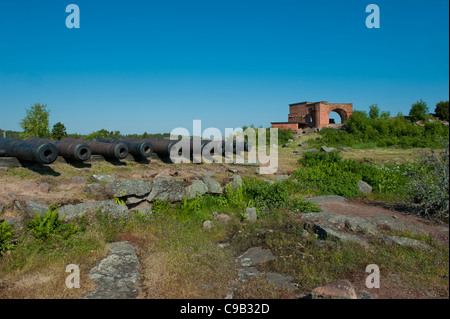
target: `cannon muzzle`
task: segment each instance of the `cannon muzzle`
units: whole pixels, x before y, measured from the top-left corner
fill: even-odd
[[[63,138],[60,143],[75,144],[77,143],[82,144],[87,144],[91,149],[93,155],[100,155],[106,158],[115,159],[121,160],[127,157],[129,153],[129,149],[128,149],[127,145],[121,142],[117,143],[108,143],[71,138]]]
[[[79,161],[85,161],[89,159],[92,153],[91,149],[87,144],[83,143],[70,143],[40,138],[36,137],[32,137],[27,139],[27,141],[39,144],[51,143],[55,145],[58,150],[59,155],[65,158],[65,159],[69,159]]]
[[[95,141],[105,143],[110,143],[114,144],[121,143],[125,144],[128,148],[130,154],[136,157],[145,158],[147,158],[151,156],[153,152],[153,147],[151,143],[147,141],[143,140],[133,140],[119,139],[121,140],[113,139],[101,138],[97,138],[93,140]]]
[[[51,143],[46,143],[40,144],[27,141],[5,138],[0,138],[0,156],[7,157],[15,157],[20,160],[36,162],[43,164],[49,164],[53,163],[56,159],[58,155],[58,151],[55,145]]]

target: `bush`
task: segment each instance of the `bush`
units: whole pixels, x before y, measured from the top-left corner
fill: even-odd
[[[424,126],[420,126],[407,120],[403,117],[391,118],[385,117],[373,118],[369,118],[365,112],[355,111],[346,123],[345,131],[329,128],[322,129],[320,133],[322,137],[321,139],[312,143],[312,145],[342,146],[363,148],[365,144],[371,147],[386,147],[397,146],[407,148],[424,148],[428,147],[433,148],[441,148],[440,139],[449,137],[449,128],[439,122],[427,122]]]
[[[355,197],[359,195],[357,183],[361,180],[365,181],[373,187],[375,193],[379,193],[397,195],[401,196],[405,194],[404,190],[401,186],[405,186],[408,180],[406,173],[408,171],[413,171],[417,168],[412,164],[392,164],[376,165],[369,163],[363,163],[352,160],[344,160],[338,151],[333,152],[305,153],[303,157],[299,162],[303,167],[295,172],[292,176],[298,180],[300,189],[311,194],[320,195],[338,195],[346,197]]]
[[[45,240],[50,238],[54,238],[66,240],[76,232],[77,228],[74,224],[70,223],[63,223],[57,211],[51,209],[45,213],[43,217],[37,213],[33,219],[27,224],[27,228],[30,233],[34,235],[35,238]]]
[[[435,150],[430,154],[422,154],[422,158],[419,170],[409,172],[410,181],[407,188],[407,201],[412,207],[416,209],[419,214],[440,219],[448,219],[449,207],[449,144],[447,141],[443,149],[445,150],[437,154]]]
[[[14,244],[11,242],[14,234],[15,230],[13,230],[13,226],[11,225],[6,224],[6,221],[2,221],[4,222],[0,222],[0,255],[4,250],[9,250],[14,247]]]

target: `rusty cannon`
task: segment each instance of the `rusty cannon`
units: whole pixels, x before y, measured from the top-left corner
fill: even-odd
[[[90,147],[93,155],[100,155],[108,159],[115,159],[120,160],[125,158],[129,155],[129,150],[126,144],[121,142],[117,143],[107,143],[95,141],[86,140],[71,138],[66,137],[61,140],[61,143],[71,143],[76,144],[74,143],[86,144]]]
[[[109,143],[116,144],[121,143],[125,144],[128,148],[129,150],[129,154],[133,155],[136,158],[147,158],[151,156],[153,152],[153,147],[151,143],[147,141],[141,140],[143,141],[138,141],[122,139],[118,140],[119,139],[97,138],[93,140],[95,141],[105,143]]]
[[[58,141],[36,137],[29,137],[27,141],[39,144],[51,143],[56,146],[59,155],[63,157],[67,160],[84,161],[88,160],[90,157],[92,152],[90,147],[85,143],[70,143]]]
[[[5,157],[14,157],[18,159],[31,162],[35,162],[43,164],[51,164],[57,159],[58,155],[58,151],[56,146],[51,143],[44,143],[40,144],[29,141],[25,141],[7,138],[0,138],[0,156]]]

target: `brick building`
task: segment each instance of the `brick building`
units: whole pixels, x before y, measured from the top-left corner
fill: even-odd
[[[353,109],[353,103],[329,103],[325,100],[320,102],[304,102],[292,104],[289,105],[289,109],[288,122],[271,122],[272,128],[289,129],[293,131],[309,127],[312,128],[322,128],[334,123],[330,121],[329,114],[334,111],[340,116],[342,123],[345,122],[352,113]]]

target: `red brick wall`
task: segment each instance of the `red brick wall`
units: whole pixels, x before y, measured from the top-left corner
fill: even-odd
[[[272,128],[284,129],[288,129],[293,131],[297,131],[298,127],[298,123],[273,123],[272,126]]]

